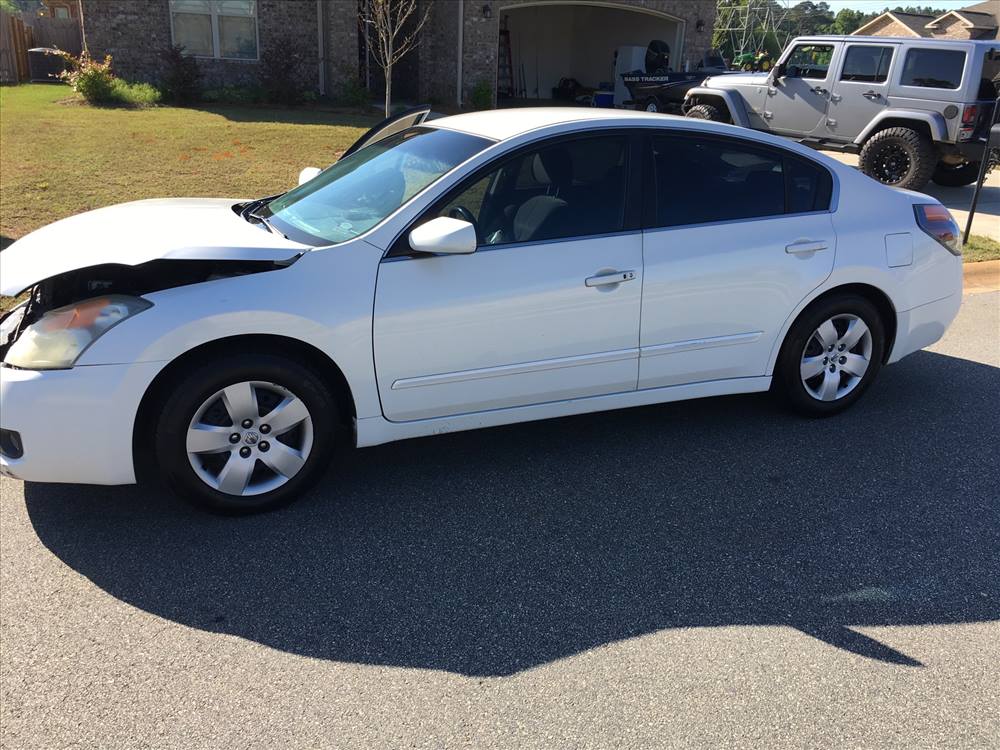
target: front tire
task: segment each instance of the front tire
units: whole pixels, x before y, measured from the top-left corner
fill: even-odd
[[[981,162],[966,162],[957,166],[953,166],[942,163],[938,164],[932,176],[932,180],[938,185],[952,187],[959,187],[975,183],[978,179]]]
[[[687,111],[686,116],[692,118],[720,122],[724,121],[721,111],[713,105],[705,104],[700,104],[692,107]]]
[[[859,166],[863,173],[887,185],[914,190],[921,190],[931,178],[938,161],[933,144],[927,136],[913,129],[904,127],[892,127],[877,132],[866,141],[860,153]]]
[[[775,390],[784,396],[795,411],[810,417],[832,416],[848,408],[862,396],[881,369],[885,347],[885,328],[877,309],[868,299],[854,294],[841,294],[826,299],[803,312],[787,334],[775,368]]]
[[[250,513],[273,509],[296,499],[319,478],[330,462],[338,420],[335,401],[320,377],[313,370],[285,357],[272,354],[240,354],[205,363],[175,380],[161,407],[152,442],[161,472],[168,485],[181,497],[209,510],[230,513]]]

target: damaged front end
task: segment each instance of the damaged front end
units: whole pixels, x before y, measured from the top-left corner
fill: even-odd
[[[28,291],[28,299],[7,312],[0,320],[0,362],[8,366],[21,366],[17,357],[7,355],[20,339],[46,316],[55,322],[45,327],[66,326],[58,331],[105,325],[98,331],[90,330],[91,341],[125,317],[151,305],[141,295],[163,290],[237,276],[280,270],[294,263],[302,254],[296,253],[290,257],[264,260],[243,258],[219,259],[161,258],[136,265],[106,264],[71,270],[36,283]],[[39,359],[35,352],[33,362],[43,370],[69,366],[62,361]],[[74,354],[79,356],[87,343]]]

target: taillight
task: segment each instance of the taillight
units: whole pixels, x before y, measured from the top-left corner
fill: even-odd
[[[961,122],[958,134],[958,140],[963,141],[970,140],[974,134],[979,113],[979,105],[975,104],[968,104],[964,106],[962,113]]]
[[[913,206],[917,223],[923,231],[937,241],[956,256],[961,256],[961,244],[959,227],[950,213],[943,205],[936,204],[918,204]]]

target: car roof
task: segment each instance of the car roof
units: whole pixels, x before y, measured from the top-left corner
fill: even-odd
[[[691,123],[690,119],[661,114],[629,110],[565,106],[561,107],[525,107],[471,112],[425,121],[425,126],[458,131],[499,141],[503,141],[521,134],[555,125],[586,122],[595,125],[628,127],[645,123],[661,126],[671,126],[677,121]]]

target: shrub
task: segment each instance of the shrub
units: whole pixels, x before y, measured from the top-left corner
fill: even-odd
[[[343,80],[335,97],[336,102],[343,106],[362,109],[366,109],[371,103],[371,94],[358,79],[347,74]]]
[[[162,51],[160,56],[164,63],[166,69],[161,84],[161,88],[165,99],[177,103],[185,103],[197,101],[201,94],[201,80],[203,76],[195,58],[183,54],[183,47],[179,45],[173,45]]]
[[[58,77],[69,84],[74,90],[82,95],[87,102],[94,104],[104,104],[111,103],[113,99],[113,91],[114,77],[111,71],[112,60],[110,55],[106,56],[102,63],[91,58],[88,51],[84,50],[78,58],[67,52],[61,50],[57,53],[67,64],[67,69],[60,73]]]
[[[59,51],[58,55],[67,63],[68,69],[59,74],[59,78],[70,84],[74,90],[81,94],[87,102],[96,105],[147,106],[159,103],[161,96],[159,90],[147,83],[130,83],[115,77],[111,71],[112,60],[110,55],[101,62],[92,59],[86,50],[78,58],[67,52]]]
[[[279,40],[267,49],[261,56],[260,81],[269,102],[291,105],[301,102],[303,95],[303,57],[297,45],[288,40],[284,41]]]
[[[493,108],[493,90],[491,84],[485,80],[480,80],[474,87],[470,95],[470,100],[473,108],[481,110]]]
[[[121,79],[115,78],[112,83],[111,100],[107,103],[128,106],[151,106],[159,103],[162,96],[160,90],[148,83],[130,83]]]

